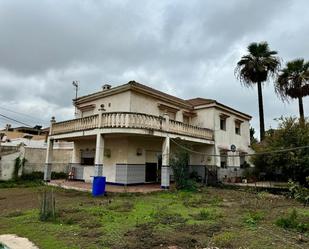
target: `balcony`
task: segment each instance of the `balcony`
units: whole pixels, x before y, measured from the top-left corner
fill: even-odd
[[[101,117],[98,115],[94,115],[82,118],[70,120],[62,122],[54,123],[51,130],[51,135],[56,135],[75,132],[91,130],[99,128],[101,129],[108,128],[138,129],[142,129],[165,132],[209,140],[213,140],[213,131],[209,129],[190,125],[180,122],[172,120],[166,121],[168,120],[162,117],[139,113],[123,112],[111,112],[107,113],[102,113]]]

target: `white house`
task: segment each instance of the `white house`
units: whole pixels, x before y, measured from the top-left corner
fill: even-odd
[[[90,181],[91,176],[105,175],[108,182],[118,184],[137,184],[151,182],[160,182],[163,188],[169,188],[171,172],[169,163],[170,155],[180,146],[175,139],[179,138],[186,141],[194,152],[190,153],[190,170],[196,169],[202,178],[207,170],[214,167],[219,170],[219,178],[224,177],[228,168],[239,169],[244,162],[246,153],[251,152],[250,145],[249,123],[251,116],[224,105],[212,99],[197,98],[186,100],[170,95],[134,81],[113,88],[109,85],[104,85],[102,90],[76,99],[73,103],[77,109],[77,115],[76,119],[59,122],[52,118],[48,143],[48,150],[46,159],[44,180],[49,180],[53,162],[52,158],[54,141],[63,140],[73,142],[74,146],[72,160],[72,166],[75,170],[75,178]],[[231,145],[237,149],[231,152]]]

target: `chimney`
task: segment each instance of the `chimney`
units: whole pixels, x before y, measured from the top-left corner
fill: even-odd
[[[105,84],[102,86],[102,90],[105,91],[111,89],[111,85],[107,84]]]

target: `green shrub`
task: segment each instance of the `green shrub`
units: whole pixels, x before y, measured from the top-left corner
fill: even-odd
[[[259,212],[249,212],[245,215],[244,220],[244,222],[248,225],[252,226],[256,226],[260,220],[262,220],[264,216],[263,213]]]
[[[187,190],[194,191],[197,189],[197,185],[195,180],[189,178],[189,169],[188,165],[189,159],[189,154],[186,150],[182,149],[180,149],[174,154],[170,161],[170,165],[173,171],[176,189],[183,189]]]
[[[299,221],[297,212],[294,208],[293,210],[288,217],[282,217],[278,219],[277,218],[276,225],[285,229],[297,230],[299,232],[307,232],[309,229],[309,224],[305,222]]]
[[[252,161],[258,174],[264,172],[266,180],[273,180],[288,181],[289,178],[293,178],[293,180],[299,182],[301,186],[306,184],[306,178],[309,174],[309,147],[291,151],[284,151],[280,153],[258,154],[252,157]],[[288,148],[303,147],[309,145],[309,120],[306,120],[305,124],[300,124],[297,118],[282,118],[279,119],[278,129],[267,131],[265,138],[262,143],[256,144],[252,148],[257,152],[269,152]]]
[[[306,206],[309,202],[309,189],[306,187],[301,186],[297,183],[296,183],[291,180],[289,180],[288,185],[289,189],[289,193],[290,197],[291,197],[305,204]]]

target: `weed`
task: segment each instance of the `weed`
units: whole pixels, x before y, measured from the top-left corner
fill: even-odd
[[[213,208],[205,208],[201,210],[200,211],[198,214],[194,215],[191,215],[197,220],[212,220],[221,216],[218,212],[217,209]]]
[[[262,212],[249,212],[245,215],[244,220],[244,222],[248,225],[252,226],[256,226],[260,220],[261,221],[263,219],[264,215]]]
[[[276,220],[276,225],[281,227],[285,229],[289,229],[298,231],[299,232],[307,232],[309,229],[309,225],[308,223],[299,221],[297,212],[294,208],[293,210],[289,215],[288,217],[282,217]]]
[[[212,239],[215,246],[226,248],[232,248],[233,241],[237,238],[236,237],[235,233],[229,232],[224,232],[214,236],[213,237]]]

